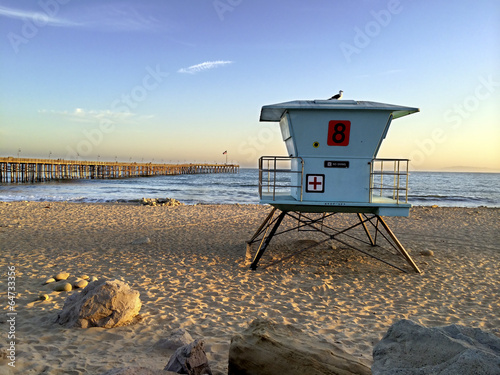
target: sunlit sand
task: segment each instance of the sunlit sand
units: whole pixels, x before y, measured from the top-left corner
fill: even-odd
[[[208,205],[165,207],[107,204],[33,203],[0,203],[0,262],[4,276],[8,266],[16,266],[16,373],[79,374],[99,374],[114,367],[141,366],[162,370],[173,351],[161,351],[153,345],[179,327],[186,329],[194,339],[204,338],[210,365],[216,374],[226,374],[229,344],[232,335],[244,329],[250,321],[259,317],[293,325],[308,332],[342,344],[346,351],[370,364],[372,347],[396,320],[408,318],[428,326],[445,325],[456,323],[484,329],[500,335],[500,244],[499,229],[500,209],[476,208],[413,208],[409,218],[386,218],[389,224],[423,272],[406,274],[338,244],[335,251],[329,242],[270,267],[250,271],[245,263],[246,244],[271,207],[257,205]],[[75,276],[85,275],[122,280],[140,292],[142,303],[141,320],[138,324],[113,329],[93,328],[88,329],[66,328],[53,323],[70,292],[55,292],[43,281],[63,270]],[[276,260],[312,240],[318,239],[314,233],[292,231],[289,235],[275,238],[262,259],[262,264]],[[5,275],[0,284],[2,300],[6,301],[7,289]],[[130,244],[140,237],[149,237],[152,242],[138,245]],[[433,250],[434,256],[419,255],[422,250]],[[48,300],[38,300],[41,293],[50,295]],[[0,371],[10,368],[3,360]],[[7,304],[2,302],[2,310],[7,313]]]

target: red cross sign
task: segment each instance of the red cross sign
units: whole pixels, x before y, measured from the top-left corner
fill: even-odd
[[[307,174],[306,177],[306,192],[323,193],[324,191],[324,174]]]

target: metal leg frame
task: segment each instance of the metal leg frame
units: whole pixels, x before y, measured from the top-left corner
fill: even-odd
[[[390,245],[401,255],[402,255],[409,264],[417,273],[422,273],[406,250],[398,239],[381,216],[376,215],[373,217],[377,219],[375,226],[369,218],[368,221],[374,226],[375,230],[375,238],[374,245],[376,245],[377,235],[379,232],[383,236]],[[377,226],[380,222],[382,226],[391,239],[392,243]]]
[[[255,270],[260,259],[271,240],[275,234],[278,228],[286,214],[286,211],[282,211],[279,215],[270,233],[267,237],[265,235],[262,239],[258,250],[250,266],[251,270]]]
[[[372,246],[376,246],[376,242],[373,239],[371,235],[366,226],[365,222],[364,222],[362,217],[360,213],[357,213],[357,215],[361,223],[366,234],[369,239],[370,243]]]
[[[393,241],[399,251],[407,261],[417,273],[421,273],[421,272],[411,257],[404,248],[403,246],[385,222],[382,217],[377,217],[380,222]]]
[[[253,236],[247,243],[247,258],[250,253],[252,243],[259,241],[259,237],[261,236],[259,247],[251,263],[250,268],[255,270],[263,254],[274,236],[305,227],[310,227],[311,230],[321,232],[329,237],[325,240],[297,251],[280,260],[267,265],[266,267],[276,264],[300,253],[311,249],[331,239],[332,239],[401,271],[406,272],[405,270],[351,244],[339,238],[339,234],[347,237],[364,243],[373,246],[377,246],[377,235],[380,234],[406,261],[413,269],[417,273],[422,273],[418,267],[382,217],[376,215],[369,217],[365,214],[357,213],[359,222],[341,230],[333,228],[324,223],[324,219],[337,213],[332,213],[325,215],[321,218],[315,219],[309,217],[303,213],[299,213],[286,211],[281,211],[277,217],[273,219],[275,213],[278,209],[274,208],[260,226]],[[299,222],[296,227],[278,232],[278,229],[286,215]],[[369,241],[367,242],[350,234],[345,233],[359,226],[361,225]],[[375,232],[373,237],[365,223],[370,223]],[[387,237],[379,227],[379,223],[388,235]],[[331,230],[333,234],[326,231]],[[372,223],[375,219],[376,223]]]

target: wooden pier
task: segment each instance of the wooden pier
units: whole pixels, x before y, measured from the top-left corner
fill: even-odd
[[[109,179],[145,177],[164,175],[197,174],[220,173],[239,173],[239,165],[233,164],[175,164],[110,162],[88,161],[75,161],[59,159],[36,159],[28,158],[0,157],[0,183],[28,183],[43,182],[55,180],[82,179]]]

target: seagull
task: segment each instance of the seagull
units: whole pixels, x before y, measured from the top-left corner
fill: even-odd
[[[335,95],[328,99],[331,100],[337,100],[341,99],[343,95],[343,91],[341,89],[338,94]]]

